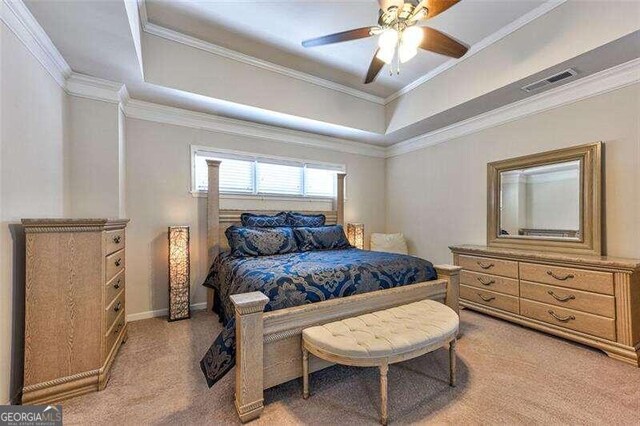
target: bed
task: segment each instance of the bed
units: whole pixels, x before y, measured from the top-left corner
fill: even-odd
[[[207,309],[218,313],[225,327],[203,359],[202,366],[210,386],[235,364],[235,405],[240,419],[244,422],[257,418],[263,410],[263,390],[302,376],[301,332],[304,328],[427,298],[444,302],[458,313],[459,267],[448,265],[433,266],[427,261],[409,256],[360,250],[352,248],[325,251],[283,254],[253,258],[235,258],[225,253],[228,247],[224,232],[229,226],[240,223],[240,214],[246,211],[219,209],[219,161],[208,160],[208,244],[211,272],[207,280]],[[344,174],[339,174],[337,196],[334,202],[334,210],[308,213],[322,213],[327,217],[327,224],[344,224]],[[310,371],[316,371],[332,365],[316,358],[310,360]],[[250,211],[254,213],[278,213],[269,211]],[[303,286],[292,285],[293,279]],[[336,279],[346,275],[350,279]]]

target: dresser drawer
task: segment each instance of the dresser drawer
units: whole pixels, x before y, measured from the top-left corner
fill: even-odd
[[[615,300],[613,296],[606,295],[559,287],[552,286],[524,281],[520,282],[520,294],[522,298],[543,302],[549,304],[577,310],[611,318],[615,318]]]
[[[124,330],[125,322],[126,321],[124,312],[121,312],[112,326],[108,330],[105,336],[105,356],[108,356],[119,337]]]
[[[518,263],[514,261],[496,259],[472,256],[459,256],[459,266],[466,270],[495,275],[498,275],[511,278],[518,278]]]
[[[519,295],[519,289],[518,280],[493,275],[478,273],[464,270],[460,272],[460,280],[461,284],[480,288],[510,295],[517,296]]]
[[[107,329],[111,327],[116,318],[123,312],[125,311],[125,294],[124,290],[121,290],[117,297],[105,308],[105,325]]]
[[[542,283],[605,294],[613,295],[613,273],[586,270],[573,268],[566,268],[546,265],[520,262],[520,279],[522,280]]]
[[[476,303],[492,307],[517,314],[519,311],[519,302],[518,298],[498,293],[464,285],[460,285],[460,298]]]
[[[119,292],[125,288],[125,271],[121,270],[118,274],[107,283],[105,293],[105,302],[104,306],[106,307],[110,305]]]
[[[118,230],[108,231],[104,233],[106,253],[108,255],[117,251],[125,247],[125,229],[120,229]]]
[[[587,313],[523,299],[520,300],[520,312],[523,316],[584,333],[614,341],[616,337],[615,328],[615,320]]]
[[[108,282],[119,272],[124,269],[125,265],[125,250],[123,249],[105,257],[105,271],[106,282]]]

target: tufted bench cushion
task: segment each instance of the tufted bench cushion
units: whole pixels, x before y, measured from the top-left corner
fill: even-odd
[[[423,300],[417,302],[305,329],[302,333],[304,341],[328,353],[344,358],[369,358],[392,357],[450,340],[456,336],[459,322],[458,315],[448,306],[432,300]]]

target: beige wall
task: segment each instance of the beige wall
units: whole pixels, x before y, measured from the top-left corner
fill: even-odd
[[[347,164],[347,201],[345,205],[345,221],[363,221],[368,232],[382,232],[385,226],[384,215],[385,159],[349,154],[184,127],[134,119],[126,119],[126,182],[127,216],[131,220],[127,233],[127,314],[133,314],[167,308],[167,226],[174,224],[191,225],[192,303],[205,303],[205,292],[201,284],[206,276],[208,268],[206,257],[206,198],[194,198],[190,193],[190,144],[296,158]],[[222,208],[242,208],[244,201],[225,199]],[[300,208],[300,205],[281,204],[270,208]]]
[[[120,167],[123,161],[123,139],[121,133],[120,109],[117,104],[74,96],[68,96],[68,161],[66,165],[69,184],[69,203],[66,214],[75,217],[100,217],[117,218],[124,210],[124,199],[121,195],[121,184],[124,178]]]
[[[448,245],[464,243],[481,244],[486,243],[486,164],[492,161],[596,141],[605,141],[605,199],[606,244],[609,255],[640,258],[640,118],[640,85],[636,84],[625,88],[449,141],[387,160],[387,199],[386,228],[388,232],[404,232],[409,241],[411,252],[436,262],[451,262]]]
[[[14,226],[24,217],[58,217],[63,215],[65,203],[64,145],[65,137],[64,132],[66,95],[56,82],[7,27],[0,21],[0,117],[1,137],[0,160],[0,213],[1,217],[0,236],[0,404],[5,404],[21,388],[23,335],[24,259],[24,248],[20,245],[23,239]]]

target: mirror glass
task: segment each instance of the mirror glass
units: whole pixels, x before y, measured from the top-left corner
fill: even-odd
[[[498,229],[498,238],[547,238],[580,240],[581,206],[581,160],[570,161],[500,172],[500,223]]]

